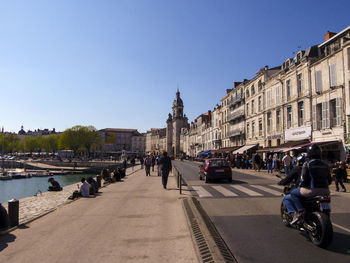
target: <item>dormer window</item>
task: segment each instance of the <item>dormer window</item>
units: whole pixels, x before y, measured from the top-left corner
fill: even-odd
[[[251,87],[251,91],[252,97],[255,93],[255,88],[253,84]]]

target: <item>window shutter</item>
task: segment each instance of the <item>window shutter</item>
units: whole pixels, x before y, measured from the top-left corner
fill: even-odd
[[[316,105],[313,105],[312,108],[312,113],[313,117],[312,115],[313,121],[313,130],[317,130],[317,118],[316,109]]]
[[[316,92],[322,92],[322,71],[315,71],[315,86]]]
[[[325,129],[326,127],[326,110],[325,112],[326,108],[326,103],[324,102],[322,102],[322,129]]]
[[[336,122],[337,126],[340,126],[342,121],[342,115],[341,106],[342,100],[341,98],[337,98],[336,101]]]
[[[331,87],[335,87],[336,85],[336,64],[332,64],[329,66],[330,74],[330,85]]]
[[[325,125],[326,123],[326,128],[330,128],[330,120],[329,105],[329,101],[327,101],[326,103],[325,101],[326,111],[325,109],[326,120]]]

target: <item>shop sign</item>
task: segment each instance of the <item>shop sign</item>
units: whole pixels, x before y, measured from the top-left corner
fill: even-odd
[[[269,136],[267,138],[268,140],[275,139],[280,139],[281,137],[280,133],[279,135],[275,135]]]
[[[311,137],[311,126],[308,126],[304,127],[300,127],[286,130],[285,133],[285,141],[296,141],[306,139],[310,139]]]
[[[323,132],[322,135],[332,135],[332,132],[330,131],[326,132]]]

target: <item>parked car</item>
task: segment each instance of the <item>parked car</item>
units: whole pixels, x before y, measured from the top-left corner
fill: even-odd
[[[203,165],[200,165],[199,179],[202,180],[204,179],[207,184],[210,180],[223,179],[227,180],[228,182],[232,182],[232,170],[229,164],[225,159],[221,158],[214,158],[210,159],[205,159]]]

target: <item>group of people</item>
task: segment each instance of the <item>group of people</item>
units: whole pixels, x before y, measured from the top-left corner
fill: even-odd
[[[167,184],[169,173],[172,169],[172,167],[171,160],[166,151],[160,156],[148,155],[143,159],[140,160],[141,164],[141,169],[143,169],[143,164],[145,167],[146,176],[151,176],[151,169],[152,167],[152,172],[154,172],[154,167],[157,163],[157,170],[158,176],[162,176],[162,184],[164,189],[168,188],[167,187]]]

